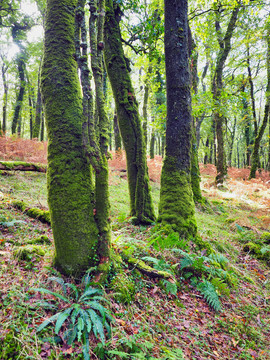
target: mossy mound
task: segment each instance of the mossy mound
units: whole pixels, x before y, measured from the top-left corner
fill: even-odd
[[[270,244],[270,232],[264,232],[260,237],[260,238],[263,243]]]
[[[37,257],[44,256],[45,254],[45,252],[41,246],[35,245],[27,245],[25,246],[21,246],[14,250],[14,257],[18,259],[18,260],[31,261],[35,255],[36,258]]]
[[[252,254],[256,256],[255,257],[259,259],[264,260],[269,264],[270,264],[270,247],[262,246],[260,244],[256,244],[252,242],[248,242],[250,243],[245,244],[243,248],[244,251]]]
[[[45,245],[43,244],[47,245],[51,245],[51,242],[49,238],[45,235],[41,235],[41,236],[35,239],[28,241],[28,244],[36,244]]]
[[[43,223],[44,223],[51,224],[50,213],[48,210],[42,210],[37,208],[33,208],[27,207],[25,203],[22,201],[17,201],[17,200],[12,202],[12,206],[23,212],[27,215],[32,218],[37,219]]]
[[[123,303],[129,303],[134,299],[135,291],[135,285],[131,279],[129,279],[127,275],[123,272],[119,272],[114,278],[111,283],[110,286],[111,290],[115,293],[114,298],[115,296],[116,301]]]
[[[13,331],[9,331],[5,336],[0,338],[0,359],[3,360],[9,360],[16,359],[18,358],[21,351],[22,350],[21,345],[17,340],[15,335]]]

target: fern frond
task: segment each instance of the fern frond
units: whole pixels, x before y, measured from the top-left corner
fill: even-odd
[[[224,281],[224,280],[217,278],[213,278],[211,281],[211,282],[219,293],[226,296],[229,296],[230,292],[230,291],[225,282]]]
[[[221,310],[221,306],[218,295],[215,288],[213,284],[206,280],[202,281],[197,287],[197,288],[201,293],[210,306],[216,311],[217,311]]]

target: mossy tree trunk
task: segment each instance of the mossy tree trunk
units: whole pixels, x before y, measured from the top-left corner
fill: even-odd
[[[121,137],[119,128],[118,124],[117,113],[115,112],[113,120],[114,135],[115,147],[115,151],[117,151],[121,150],[122,145],[121,141]]]
[[[45,25],[45,35],[44,54],[41,78],[41,83],[49,142],[48,147],[48,172],[47,176],[48,190],[48,202],[50,210],[52,227],[55,244],[55,266],[62,272],[66,274],[78,275],[85,271],[88,267],[96,265],[99,261],[96,255],[96,251],[98,244],[98,230],[94,217],[93,190],[90,168],[82,148],[82,124],[83,116],[81,92],[77,71],[77,65],[74,57],[75,51],[74,41],[75,15],[76,0],[47,0],[47,7]]]
[[[191,182],[193,194],[194,201],[199,203],[203,202],[203,199],[200,186],[200,181],[201,181],[199,165],[198,156],[198,148],[199,144],[198,144],[196,135],[197,125],[199,120],[193,117],[192,121],[191,154]],[[190,60],[191,80],[191,88],[196,95],[198,91],[198,53],[196,47],[196,45],[191,33],[190,28],[189,29],[190,41],[191,45],[189,51]],[[200,128],[200,126],[197,127]]]
[[[33,129],[33,138],[39,138],[39,135],[41,126],[42,108],[41,92],[40,85],[40,74],[39,72],[38,81],[37,98],[35,112],[35,119]]]
[[[166,67],[167,111],[166,148],[166,154],[162,170],[159,212],[159,220],[164,224],[170,224],[184,237],[196,236],[197,232],[197,227],[195,217],[195,207],[192,194],[190,170],[191,168],[191,143],[192,129],[191,106],[190,81],[188,47],[188,23],[187,19],[188,5],[187,0],[179,0],[177,1],[165,0],[165,59]]]
[[[3,106],[3,110],[2,115],[3,113],[2,122],[2,126],[0,126],[0,129],[5,135],[6,129],[7,109],[8,97],[8,84],[6,74],[8,69],[8,65],[6,64],[5,64],[3,56],[1,56],[3,62],[2,67],[2,78],[4,89]]]
[[[19,91],[16,100],[15,108],[13,117],[12,122],[12,134],[15,134],[17,129],[18,124],[21,110],[24,96],[25,88],[25,73],[24,69],[25,69],[24,53],[19,53],[16,60],[18,71],[20,83]]]
[[[90,33],[91,65],[95,84],[96,102],[96,106],[98,118],[97,127],[97,137],[99,144],[100,153],[99,162],[99,167],[96,171],[95,192],[96,212],[95,217],[99,231],[99,239],[98,254],[102,264],[108,264],[110,258],[111,230],[109,216],[110,207],[109,198],[109,171],[107,159],[108,151],[108,141],[109,137],[108,133],[109,127],[109,120],[105,108],[104,83],[104,71],[103,60],[104,40],[103,36],[104,32],[105,0],[89,0],[90,14],[90,20],[89,25]]]
[[[151,63],[148,67],[147,71],[146,76],[144,87],[143,109],[143,130],[145,145],[146,149],[146,153],[147,153],[148,135],[148,105],[149,93],[150,87],[149,78],[152,72],[152,68]]]
[[[222,36],[222,32],[220,24],[220,17],[221,15],[220,8],[216,8],[216,19],[215,24],[217,37],[219,45],[219,51],[217,56],[214,77],[212,83],[212,89],[213,99],[215,104],[214,119],[214,124],[216,133],[217,143],[217,160],[216,158],[217,175],[215,180],[217,185],[222,185],[227,174],[226,156],[225,152],[224,141],[224,118],[223,111],[220,107],[223,85],[223,72],[226,60],[231,49],[231,39],[235,28],[239,10],[239,4],[237,7],[233,9],[227,28],[226,32],[224,36]]]
[[[256,171],[259,165],[259,155],[260,143],[267,125],[269,115],[270,107],[270,16],[267,21],[267,34],[266,38],[267,46],[267,58],[266,62],[267,70],[267,79],[266,96],[264,114],[264,118],[262,123],[258,131],[258,133],[255,139],[254,146],[251,158],[251,168],[250,172],[249,179],[255,178],[256,176]]]
[[[152,203],[147,164],[146,159],[146,152],[141,123],[138,110],[138,104],[136,100],[134,90],[132,86],[127,61],[124,55],[121,40],[121,36],[119,24],[121,11],[117,1],[110,0],[106,0],[105,37],[105,60],[107,71],[111,84],[116,105],[119,126],[126,154],[130,200],[130,213],[136,223],[149,223],[154,221],[155,217]]]

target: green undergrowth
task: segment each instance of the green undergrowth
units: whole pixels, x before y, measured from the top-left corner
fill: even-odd
[[[0,177],[1,191],[4,197],[0,205],[0,284],[1,288],[0,319],[0,360],[85,359],[88,351],[91,359],[112,360],[129,359],[241,359],[269,359],[270,303],[269,263],[266,257],[270,243],[269,230],[259,227],[260,223],[250,216],[250,210],[238,201],[225,200],[217,194],[208,199],[208,207],[197,206],[196,216],[200,237],[183,239],[169,227],[155,226],[133,226],[129,217],[127,181],[115,175],[111,177],[112,260],[106,284],[95,283],[94,271],[90,271],[89,286],[98,290],[96,301],[102,305],[86,304],[81,297],[85,290],[85,283],[79,279],[62,277],[51,266],[54,248],[51,230],[49,225],[27,215],[26,208],[47,209],[45,175],[31,173],[15,174]],[[154,184],[152,188],[155,208],[158,204],[159,186]],[[114,319],[105,325],[102,308]],[[23,201],[24,206],[20,210],[11,204]],[[145,265],[146,273],[141,270],[138,261]],[[37,250],[21,256],[27,250]],[[83,313],[91,308],[95,313],[89,312]],[[55,316],[50,323],[46,320]]]

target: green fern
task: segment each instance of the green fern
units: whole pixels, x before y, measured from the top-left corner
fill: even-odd
[[[109,337],[111,332],[110,325],[112,318],[110,312],[101,303],[108,302],[103,296],[103,292],[99,289],[91,287],[89,274],[83,279],[84,287],[83,292],[73,284],[65,283],[60,277],[51,277],[50,280],[56,282],[61,285],[63,295],[57,292],[54,292],[44,288],[37,288],[32,290],[45,294],[49,294],[59,301],[65,303],[64,307],[65,309],[55,314],[38,326],[37,331],[38,333],[53,323],[55,323],[54,333],[57,335],[66,322],[67,324],[67,329],[63,335],[69,346],[77,339],[82,344],[84,360],[90,360],[89,353],[89,335],[92,331],[96,338],[100,338],[102,343],[105,344],[105,334],[104,329],[106,329]],[[49,307],[50,303],[46,302],[39,302],[36,306],[47,308]],[[55,304],[50,308],[55,309]],[[64,308],[62,304],[60,308]]]
[[[228,288],[226,283],[221,279],[217,278],[213,278],[212,280],[211,278],[211,282],[219,293],[226,296],[229,296],[230,292],[229,288]]]
[[[220,311],[221,309],[221,304],[218,295],[214,286],[212,283],[206,280],[203,280],[198,286],[197,284],[197,288],[201,293],[204,297],[208,304],[216,311]]]

